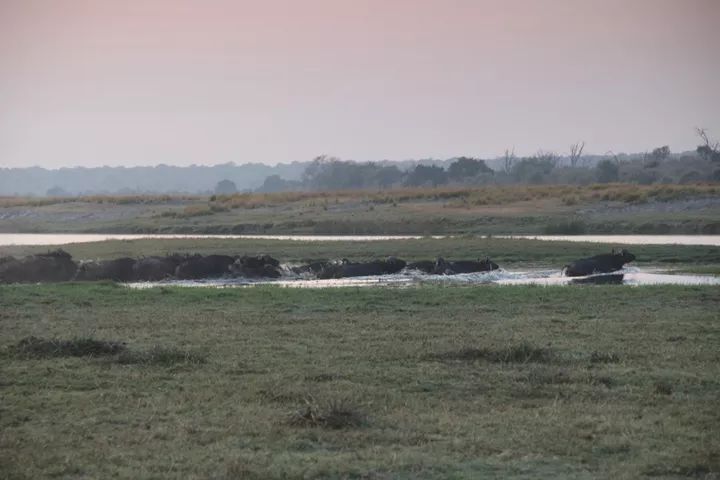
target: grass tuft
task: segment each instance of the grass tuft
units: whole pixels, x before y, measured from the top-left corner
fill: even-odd
[[[557,359],[557,354],[550,348],[537,347],[525,342],[518,344],[505,347],[499,349],[479,348],[467,348],[456,351],[451,351],[433,355],[433,358],[441,360],[455,360],[468,361],[483,360],[494,363],[549,363]]]
[[[534,386],[548,385],[567,384],[572,383],[572,379],[569,372],[564,369],[549,369],[545,367],[536,367],[527,372],[526,379],[528,383]]]
[[[666,395],[671,395],[673,392],[673,386],[670,382],[666,381],[657,381],[654,385],[654,389],[657,394]]]
[[[620,358],[618,354],[610,352],[593,351],[590,356],[590,363],[616,363],[620,362]]]
[[[611,388],[616,384],[615,380],[611,377],[607,375],[591,375],[589,378],[589,383],[592,385],[599,386],[601,385],[607,388]]]
[[[340,429],[361,427],[367,425],[368,421],[366,415],[352,403],[345,399],[334,399],[324,403],[320,403],[314,397],[310,396],[305,398],[305,404],[290,415],[289,422],[292,426],[307,427],[318,427],[330,429]]]
[[[22,339],[12,349],[16,356],[28,358],[78,357],[93,356],[109,356],[118,354],[126,351],[126,344],[112,341],[97,340],[89,337],[66,340],[56,339],[44,339],[31,336]]]
[[[156,345],[145,351],[137,351],[127,350],[122,352],[117,358],[117,362],[124,365],[130,365],[134,364],[160,366],[173,366],[179,364],[202,364],[207,362],[207,355],[203,353],[189,351],[173,347],[165,347]]]

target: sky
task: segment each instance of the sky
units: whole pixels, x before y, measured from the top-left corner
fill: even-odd
[[[720,0],[75,0],[0,0],[0,167],[128,166],[307,161],[322,154],[357,160],[447,158],[462,155],[491,158],[512,147],[519,156],[542,150],[565,154],[573,142],[586,141],[586,153],[641,152],[666,144],[674,151],[692,150],[699,143],[693,128],[703,127],[720,139]]]

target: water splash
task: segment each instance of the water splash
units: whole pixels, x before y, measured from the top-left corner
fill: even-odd
[[[457,285],[536,285],[546,286],[561,285],[569,286],[593,284],[650,285],[720,285],[720,277],[709,275],[671,274],[650,270],[644,271],[634,267],[628,267],[617,272],[579,277],[567,277],[557,270],[542,270],[510,271],[501,269],[490,272],[482,272],[452,275],[443,275],[427,274],[417,271],[405,270],[397,274],[333,279],[319,279],[293,274],[289,268],[283,268],[284,275],[278,279],[223,278],[196,280],[170,280],[159,282],[141,282],[126,284],[132,288],[151,288],[161,286],[204,287],[226,288],[235,287],[251,287],[261,285],[274,285],[293,288],[379,287],[408,287],[426,284]]]

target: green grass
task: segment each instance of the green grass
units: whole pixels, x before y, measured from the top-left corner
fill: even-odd
[[[685,265],[676,269],[671,270],[670,273],[687,273],[692,274],[715,275],[720,275],[720,264],[709,263],[711,264]]]
[[[63,284],[42,286],[0,286],[0,478],[408,478],[709,478],[720,473],[720,417],[717,406],[720,388],[720,291],[715,287],[424,287],[404,289],[361,289],[299,290],[267,287],[247,289],[158,289],[135,291],[111,284]],[[41,339],[94,339],[117,342],[134,352],[153,352],[158,344],[171,353],[169,362],[122,363],[103,356],[17,356],[14,351],[20,340],[31,336]],[[202,361],[180,361],[188,351]]]

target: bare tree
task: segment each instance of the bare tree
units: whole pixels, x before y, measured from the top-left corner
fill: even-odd
[[[557,154],[553,152],[548,151],[538,150],[534,157],[534,158],[538,160],[547,162],[553,166],[557,165],[558,159],[559,158]]]
[[[706,129],[696,127],[696,132],[703,142],[704,144],[698,146],[696,150],[699,155],[704,158],[708,159],[712,161],[720,161],[720,142],[716,141],[711,141],[708,137]]]
[[[580,159],[584,150],[585,142],[583,142],[572,144],[570,147],[570,164],[572,168],[577,167]]]
[[[504,158],[504,172],[509,173],[512,168],[513,165],[515,160],[515,155],[514,148],[513,146],[512,151],[508,149],[505,150],[503,160]]]
[[[610,150],[606,152],[605,155],[609,155],[613,157],[613,161],[619,166],[620,165],[620,161],[618,155],[616,154],[611,150]]]
[[[720,149],[720,142],[711,142],[707,134],[707,130],[704,128],[697,127],[695,128],[697,135],[704,141],[704,145],[714,150]]]

